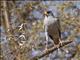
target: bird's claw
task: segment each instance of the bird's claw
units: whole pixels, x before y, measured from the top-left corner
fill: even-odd
[[[48,46],[46,44],[45,50],[48,50]]]
[[[64,42],[59,39],[59,44],[61,44],[61,47],[63,43]]]
[[[57,51],[61,50],[59,48],[59,43],[58,45],[53,45],[59,50]]]
[[[45,51],[49,50],[47,49],[49,48],[45,48]]]

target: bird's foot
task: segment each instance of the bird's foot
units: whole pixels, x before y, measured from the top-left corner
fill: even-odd
[[[49,49],[47,48],[43,49],[46,51]]]
[[[45,50],[48,50],[48,46],[46,44]]]
[[[59,41],[59,45],[60,43],[62,47],[63,42],[63,40],[62,42],[60,38]]]
[[[59,45],[54,45],[58,50],[59,51],[60,50],[59,46],[61,45],[57,44]]]

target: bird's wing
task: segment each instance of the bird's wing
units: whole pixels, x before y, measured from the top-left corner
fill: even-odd
[[[60,39],[61,37],[61,29],[60,20],[58,18],[57,22],[57,26],[59,33]]]
[[[49,37],[53,40],[55,44],[59,44],[59,39],[61,36],[60,23],[57,19],[56,21],[48,26],[48,33]]]

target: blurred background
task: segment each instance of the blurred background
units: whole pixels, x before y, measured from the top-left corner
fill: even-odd
[[[0,12],[1,10],[0,17],[0,47],[1,45],[0,50],[0,60],[33,60],[32,58],[36,56],[36,55],[40,55],[43,50],[44,52],[45,46],[45,41],[46,43],[45,37],[43,25],[44,16],[43,12],[47,10],[51,10],[57,18],[58,17],[59,17],[61,28],[61,34],[62,40],[66,41],[67,40],[73,40],[73,42],[68,45],[61,48],[60,48],[59,52],[58,50],[56,50],[49,54],[37,60],[80,60],[80,1],[31,1],[23,0],[25,1],[18,0],[20,1],[13,0],[11,1],[0,1]],[[52,44],[51,40],[49,46]],[[50,46],[49,48],[51,48]]]

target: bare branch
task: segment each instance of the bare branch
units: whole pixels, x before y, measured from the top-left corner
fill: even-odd
[[[56,50],[57,50],[57,46],[56,48],[55,46],[51,48],[42,52],[41,55],[33,57],[32,60],[38,60],[38,59],[43,57],[47,55]],[[73,41],[67,41],[63,42],[63,45],[61,45],[60,43],[59,48],[63,47],[68,44],[72,42]]]

